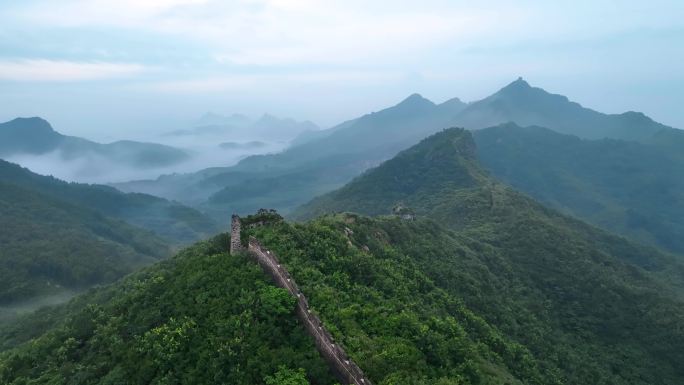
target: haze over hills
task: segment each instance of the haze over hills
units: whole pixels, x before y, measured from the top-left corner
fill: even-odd
[[[672,130],[672,128],[656,122],[641,113],[631,111],[615,115],[602,113],[586,108],[562,95],[552,94],[540,88],[530,86],[524,79],[520,78],[485,99],[469,104],[452,123],[470,129],[479,129],[493,126],[512,121],[521,126],[533,125],[549,128],[558,132],[589,139],[609,138],[630,140],[649,141],[659,132]]]
[[[153,136],[153,139],[163,143],[156,143],[122,140],[106,144],[97,143],[86,139],[63,135],[54,130],[47,121],[40,118],[18,118],[0,125],[0,158],[22,165],[42,175],[51,175],[70,181],[92,183],[112,183],[154,177],[173,172],[192,172],[216,165],[230,165],[249,155],[280,151],[287,146],[287,140],[315,126],[290,120],[266,116],[256,122],[250,120],[250,125],[233,130],[222,126],[208,126],[163,137]],[[237,143],[237,146],[221,147],[220,143]],[[255,146],[255,138],[265,138]],[[140,133],[142,137],[150,138],[150,134]]]
[[[419,216],[413,221],[390,216],[370,218],[354,214],[331,215],[301,225],[277,221],[246,229],[243,237],[254,236],[280,257],[327,328],[375,384],[579,384],[594,383],[638,385],[654,384],[677,385],[683,380],[684,314],[682,304],[684,268],[672,257],[635,244],[550,210],[493,179],[479,165],[472,135],[463,129],[449,129],[431,136],[336,191],[312,202],[303,214],[349,209],[370,213],[389,213],[398,202]],[[227,254],[227,234],[185,250],[173,259],[142,271],[113,286],[94,291],[64,307],[23,318],[21,323],[0,331],[0,346],[10,349],[0,354],[0,380],[13,384],[39,379],[66,382],[78,379],[142,383],[166,382],[224,382],[236,384],[270,383],[269,377],[324,384],[333,382],[300,325],[294,323],[294,297],[272,286],[251,258]],[[77,371],[59,369],[77,367]]]
[[[281,118],[268,114],[263,114],[259,119],[253,119],[244,115],[236,114],[225,116],[213,113],[207,113],[196,122],[194,128],[171,131],[164,136],[191,137],[214,137],[219,136],[225,139],[283,141],[289,141],[305,133],[319,131],[320,127],[309,121],[300,122],[290,118]]]
[[[52,301],[63,301],[76,292],[97,284],[109,283],[126,274],[169,255],[171,250],[168,244],[151,232],[105,216],[94,210],[61,200],[37,190],[19,186],[2,180],[0,184],[0,244],[0,320],[12,317],[15,310],[27,311],[47,297]]]
[[[665,307],[680,307],[684,268],[681,262],[652,248],[643,247],[548,209],[493,179],[478,165],[474,142],[470,133],[461,129],[448,129],[426,139],[379,166],[368,171],[340,189],[313,200],[296,213],[302,219],[330,212],[351,211],[370,215],[390,214],[397,205],[403,206],[403,212],[412,212],[420,218],[430,218],[456,232],[457,236],[481,244],[476,253],[484,266],[478,279],[464,281],[454,264],[462,264],[462,255],[440,262],[445,253],[434,239],[414,238],[408,230],[388,239],[412,249],[416,255],[427,253],[424,262],[435,280],[456,291],[470,293],[462,298],[469,305],[482,300],[483,293],[493,293],[505,303],[547,304],[533,312],[512,305],[499,308],[485,318],[534,352],[540,352],[547,357],[565,357],[560,365],[569,383],[601,382],[615,375],[609,383],[661,383],[659,371],[651,372],[650,364],[667,364],[680,382],[684,374],[669,354],[680,355],[684,337],[673,324],[657,326],[664,317],[648,315],[642,305],[663,301]],[[670,353],[648,347],[656,339],[662,338],[661,331],[680,341],[670,345]],[[585,359],[594,362],[597,375],[604,380],[589,380],[586,364],[578,364]],[[577,350],[578,356],[565,355],[559,351],[570,347]],[[498,282],[504,285],[489,290],[484,288],[485,282]],[[680,315],[671,319],[678,323],[684,322],[684,318]],[[434,253],[423,252],[426,247],[437,247]],[[469,284],[478,287],[470,292]],[[651,294],[661,298],[654,302]],[[490,273],[497,278],[486,278]]]
[[[501,180],[530,195],[541,202],[606,229],[644,243],[651,244],[684,255],[684,186],[684,160],[681,153],[665,150],[660,146],[613,139],[585,140],[538,127],[520,127],[514,124],[507,124],[473,132],[481,164]]]
[[[681,93],[684,88],[684,1],[491,1],[115,0],[0,0],[0,385],[684,385],[684,129]]]
[[[33,173],[17,165],[0,160],[0,263],[0,323],[45,304],[64,302],[76,293],[94,285],[111,283],[122,276],[168,256],[179,247],[218,233],[218,224],[194,209],[145,194],[125,194],[109,186],[70,183]]]
[[[107,144],[102,144],[76,137],[66,136],[55,131],[49,123],[43,119],[36,117],[32,118],[18,118],[8,122],[0,123],[0,156],[4,158],[20,155],[42,155],[56,151],[63,160],[72,160],[80,157],[99,156],[110,162],[142,168],[157,168],[177,164],[187,159],[188,155],[183,151],[167,146],[151,143],[144,143],[132,141],[119,141]]]
[[[541,89],[532,87],[522,79],[518,79],[491,96],[480,101],[466,104],[455,98],[438,105],[415,93],[395,106],[351,120],[329,129],[315,132],[281,153],[248,157],[232,167],[207,169],[196,173],[164,176],[157,179],[117,184],[116,187],[126,191],[139,191],[185,202],[224,217],[232,212],[250,212],[262,207],[274,207],[286,213],[315,196],[341,186],[363,171],[386,160],[425,137],[446,127],[457,125],[475,129],[516,120],[529,124],[541,125],[551,129],[589,138],[606,137],[637,139],[641,142],[657,146],[673,154],[680,154],[678,140],[684,145],[684,134],[679,130],[662,125],[638,113],[608,115],[587,109],[559,95],[553,95]]]
[[[108,217],[116,218],[146,229],[165,239],[168,244],[177,246],[203,239],[218,232],[218,226],[214,221],[196,210],[178,203],[168,201],[164,199],[144,194],[135,193],[127,194],[108,186],[73,183],[68,183],[52,177],[39,175],[17,165],[0,160],[0,182],[39,192],[54,199],[77,206],[94,210]]]
[[[177,167],[190,160],[190,154],[177,148],[160,144],[123,140],[105,144],[98,143],[77,137],[63,135],[53,129],[48,122],[40,118],[18,118],[11,121],[0,124],[0,158],[28,167],[38,173],[55,175],[63,179],[96,182],[108,182],[120,180],[127,180],[138,175],[158,175],[171,169]]]
[[[214,212],[222,216],[229,215],[232,211],[241,212],[253,211],[261,207],[275,207],[284,212],[299,205],[314,196],[339,186],[369,167],[375,165],[441,127],[453,118],[466,105],[456,99],[437,105],[415,93],[395,106],[346,122],[327,130],[317,132],[313,137],[300,139],[302,143],[277,154],[248,157],[232,167],[207,169],[194,174],[162,176],[155,181],[139,181],[114,185],[124,191],[138,191],[153,194],[199,206],[208,212]]]

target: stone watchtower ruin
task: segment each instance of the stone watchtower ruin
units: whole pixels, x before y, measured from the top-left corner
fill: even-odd
[[[231,223],[230,253],[233,254],[242,251],[243,247],[241,241],[241,221],[239,216],[233,213]]]

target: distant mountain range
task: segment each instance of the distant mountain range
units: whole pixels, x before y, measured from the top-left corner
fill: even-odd
[[[672,128],[656,122],[641,113],[631,111],[618,115],[605,114],[586,108],[562,95],[551,94],[540,88],[532,87],[520,78],[483,100],[471,103],[452,121],[452,125],[473,129],[480,129],[514,121],[519,126],[539,126],[548,128],[558,132],[588,139],[596,139],[607,138],[642,141],[646,142],[653,141],[655,137],[663,132],[670,132]]]
[[[454,237],[474,247],[472,256],[465,250],[446,256],[453,243],[440,241],[439,231],[425,223],[421,237],[412,233],[412,226],[387,225],[389,235],[374,229],[370,231],[351,226],[347,234],[361,244],[375,243],[378,250],[387,250],[388,245],[402,244],[421,260],[433,281],[451,293],[459,293],[467,306],[482,312],[483,318],[526,347],[548,367],[557,365],[565,384],[592,383],[602,377],[609,383],[676,383],[675,378],[684,378],[684,372],[678,362],[684,337],[676,325],[684,322],[684,314],[678,310],[684,283],[684,265],[674,257],[637,245],[549,209],[494,179],[479,165],[475,141],[467,130],[451,128],[429,137],[379,166],[368,171],[340,189],[313,200],[295,213],[298,218],[313,218],[325,213],[352,212],[370,215],[392,215],[395,208],[416,215],[419,222],[428,218],[454,231]],[[661,317],[657,308],[679,312],[677,316]],[[659,338],[671,352],[666,353],[651,342]],[[666,319],[676,320],[674,325],[658,325]],[[591,374],[575,368],[592,366]],[[643,305],[652,306],[651,310],[639,309]],[[652,364],[664,367],[654,371]],[[666,381],[667,372],[674,376]],[[563,354],[571,350],[577,354]]]
[[[548,129],[534,126],[522,128],[511,123],[473,132],[482,164],[499,179],[528,194],[543,203],[616,233],[684,255],[684,158],[682,152],[670,150],[662,146],[615,139],[587,140],[568,135],[563,135]]]
[[[96,156],[118,165],[125,165],[138,168],[155,168],[166,167],[178,164],[188,159],[189,155],[183,151],[175,148],[159,144],[130,141],[125,140],[106,144],[98,143],[77,137],[63,135],[53,129],[51,125],[43,119],[36,117],[32,118],[19,118],[0,124],[0,157],[5,158],[20,155],[42,155],[50,153],[58,153],[60,158],[67,160],[71,160],[91,156]]]
[[[415,94],[393,107],[346,122],[327,130],[317,132],[309,137],[301,139],[300,144],[292,147],[279,154],[248,157],[233,167],[207,169],[193,174],[163,176],[154,181],[139,181],[114,185],[124,191],[140,191],[198,205],[208,212],[225,218],[232,211],[249,212],[261,207],[275,207],[285,212],[305,202],[312,197],[338,187],[364,170],[381,162],[447,124],[466,105],[456,99],[437,105],[419,95]]]
[[[475,142],[470,131],[454,128],[435,133],[342,187],[311,202],[296,213],[308,218],[324,212],[353,210],[378,217],[346,212],[296,224],[278,221],[243,228],[243,237],[255,237],[276,255],[306,297],[308,310],[318,315],[335,340],[376,384],[461,384],[562,385],[571,384],[680,385],[684,379],[684,306],[684,267],[675,257],[631,242],[549,209],[491,177],[479,164]],[[62,307],[39,311],[0,331],[0,380],[12,384],[45,382],[289,384],[336,384],[312,341],[295,317],[295,298],[284,290],[276,288],[255,262],[243,253],[227,253],[228,233],[186,249],[168,262],[160,263],[110,286],[93,290]],[[396,207],[404,217],[391,214]]]
[[[164,238],[167,243],[172,246],[182,245],[202,239],[214,234],[218,231],[218,226],[214,221],[194,209],[175,202],[149,195],[137,193],[131,193],[127,194],[108,186],[91,184],[69,183],[52,177],[39,175],[32,172],[15,164],[0,160],[0,182],[15,185],[22,188],[32,190],[70,204],[96,211],[108,217],[122,220],[153,232],[159,237]]]
[[[14,305],[35,302],[44,297],[62,296],[66,293],[80,291],[97,284],[109,283],[134,270],[170,255],[171,249],[169,244],[151,232],[116,219],[106,216],[95,210],[65,201],[35,189],[26,188],[3,180],[0,184],[0,251],[0,321],[13,316]],[[31,305],[23,305],[24,310],[31,310]]]
[[[145,192],[185,202],[223,219],[233,212],[251,212],[262,207],[276,208],[285,214],[314,197],[339,187],[367,169],[377,165],[427,136],[451,126],[479,129],[513,121],[521,125],[543,126],[555,131],[589,139],[608,138],[634,141],[657,148],[673,157],[682,156],[684,145],[684,132],[655,122],[643,114],[631,112],[617,115],[604,114],[583,107],[562,96],[551,94],[539,88],[532,87],[522,79],[518,79],[484,100],[466,104],[456,98],[437,105],[417,94],[412,95],[395,106],[350,120],[330,129],[314,132],[281,153],[248,157],[232,167],[206,169],[192,174],[162,176],[156,180],[137,181],[115,185],[122,190]],[[629,174],[621,173],[625,183],[630,183]],[[488,156],[486,147],[481,156]],[[574,210],[575,215],[580,215],[581,210]],[[670,177],[678,178],[676,173]]]
[[[304,121],[300,122],[289,118],[279,118],[266,113],[256,120],[240,114],[235,114],[227,116],[211,113],[207,113],[198,120],[194,128],[177,130],[165,134],[166,136],[179,137],[204,136],[220,136],[224,139],[236,139],[282,141],[289,141],[301,135],[306,135],[310,133],[320,131],[320,128],[310,121]]]
[[[0,160],[0,266],[0,323],[13,316],[15,308],[25,311],[45,301],[64,301],[70,294],[95,285],[109,283],[143,266],[167,257],[179,247],[217,233],[219,228],[216,223],[196,210],[164,199],[142,194],[126,194],[108,186],[71,183],[33,173],[17,165]]]

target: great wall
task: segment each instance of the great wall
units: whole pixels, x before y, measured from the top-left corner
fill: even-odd
[[[257,239],[250,237],[246,250],[279,287],[285,289],[297,299],[296,314],[309,334],[313,337],[318,351],[330,366],[333,372],[343,384],[364,385],[373,385],[357,364],[349,357],[341,346],[335,343],[334,339],[324,326],[319,318],[311,312],[306,298],[288,272],[286,268],[282,266],[275,254],[261,245]],[[230,250],[231,254],[241,252],[245,249],[241,241],[241,223],[239,215],[232,215]]]

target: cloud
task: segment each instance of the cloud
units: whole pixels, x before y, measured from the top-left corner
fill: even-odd
[[[209,167],[229,166],[235,164],[241,159],[249,155],[279,152],[285,147],[286,143],[276,142],[267,142],[264,147],[256,149],[244,149],[226,150],[219,147],[218,143],[234,139],[227,136],[223,138],[213,137],[213,142],[202,142],[202,138],[190,137],[185,137],[178,140],[173,144],[184,144],[183,149],[191,154],[190,158],[183,162],[175,165],[155,168],[141,168],[114,161],[110,158],[91,152],[86,153],[74,158],[66,158],[60,150],[41,155],[23,154],[9,156],[5,160],[18,164],[29,169],[33,172],[43,175],[50,175],[60,179],[72,182],[105,184],[147,179],[154,179],[161,175],[176,173],[194,172]]]
[[[376,86],[385,85],[402,80],[405,76],[403,72],[391,71],[348,71],[340,70],[338,71],[316,71],[296,73],[290,73],[286,76],[279,74],[244,74],[213,76],[190,79],[156,81],[139,83],[128,86],[127,89],[138,91],[166,92],[183,94],[188,93],[237,92],[249,92],[258,89],[263,92],[275,89],[290,89],[305,85],[338,86],[352,83],[363,84],[367,86]]]
[[[68,0],[57,2],[35,1],[31,6],[17,7],[12,15],[13,19],[32,25],[51,28],[133,30],[142,35],[165,36],[170,39],[192,40],[195,44],[190,56],[202,51],[222,64],[272,66],[300,64],[350,64],[365,60],[383,61],[427,50],[445,42],[466,42],[475,37],[496,37],[522,29],[529,13],[523,8],[504,4],[495,8],[451,6],[438,1],[428,0],[419,7],[405,5],[400,2],[370,4],[356,1],[266,0],[236,0],[228,1],[194,0],[118,0]]]
[[[127,77],[141,73],[146,70],[146,67],[138,64],[97,62],[79,62],[55,60],[35,59],[23,59],[21,60],[6,60],[0,61],[0,80],[42,82],[61,82],[95,80],[104,79]]]

